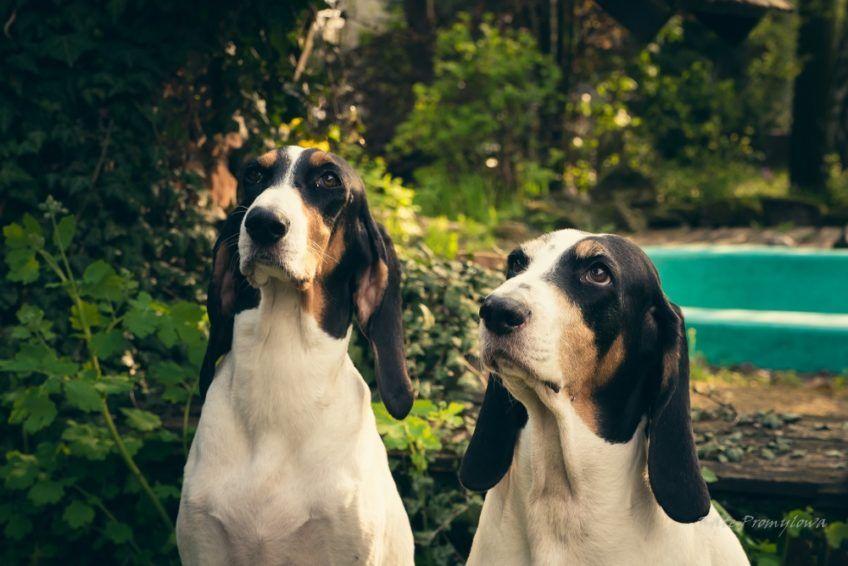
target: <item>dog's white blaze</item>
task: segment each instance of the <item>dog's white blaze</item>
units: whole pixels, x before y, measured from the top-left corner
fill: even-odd
[[[292,183],[294,174],[305,148],[290,146],[285,149],[288,166],[283,179],[263,191],[250,206],[245,217],[255,208],[267,208],[289,223],[288,231],[285,236],[277,245],[276,251],[281,262],[288,271],[290,276],[304,280],[311,279],[314,275],[314,267],[309,263],[308,221],[304,212],[304,202],[299,192]],[[252,243],[242,220],[239,239],[240,267],[243,272],[247,269],[251,253]],[[272,277],[282,277],[282,272],[258,263],[253,274],[254,282],[258,285],[263,285]]]
[[[526,270],[507,280],[493,291],[492,295],[512,298],[527,305],[531,312],[530,320],[522,331],[520,345],[516,345],[508,353],[520,359],[522,363],[531,367],[536,375],[532,377],[506,363],[500,363],[501,371],[520,378],[541,379],[562,386],[564,373],[559,354],[562,330],[571,322],[561,317],[575,315],[574,311],[564,311],[561,307],[565,299],[547,279],[556,268],[560,258],[566,250],[590,234],[577,230],[568,229],[555,232],[528,244],[526,251],[532,261]],[[484,362],[499,348],[509,347],[489,334],[481,322],[480,329],[480,347]]]

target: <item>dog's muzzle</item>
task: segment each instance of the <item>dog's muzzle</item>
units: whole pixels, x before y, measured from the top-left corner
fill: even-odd
[[[287,234],[289,227],[289,221],[281,217],[269,209],[268,208],[255,208],[248,213],[244,222],[245,228],[252,241],[258,246],[270,246],[275,244],[281,240]]]
[[[498,336],[506,336],[526,324],[532,313],[526,305],[514,299],[490,295],[484,301],[479,312],[481,318],[487,330]]]

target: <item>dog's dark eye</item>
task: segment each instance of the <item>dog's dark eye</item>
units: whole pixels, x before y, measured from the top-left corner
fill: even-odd
[[[528,256],[521,250],[516,250],[511,252],[507,259],[507,278],[511,278],[527,269],[529,262]]]
[[[341,181],[338,176],[334,173],[330,172],[326,172],[319,177],[318,182],[318,187],[326,189],[332,189],[337,188],[341,186]]]
[[[263,173],[261,169],[254,167],[247,170],[244,175],[244,181],[249,184],[256,184],[260,182],[263,177]]]
[[[607,285],[611,283],[611,276],[607,268],[603,265],[597,262],[588,269],[585,275],[585,279],[592,284],[603,286]]]

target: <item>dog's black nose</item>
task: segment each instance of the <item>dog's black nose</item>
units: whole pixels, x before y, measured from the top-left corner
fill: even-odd
[[[288,232],[289,224],[287,220],[282,220],[277,214],[266,208],[255,208],[247,214],[245,221],[245,227],[252,240],[259,245],[270,245],[276,243]]]
[[[480,309],[480,316],[488,330],[498,335],[505,335],[510,333],[522,325],[529,319],[531,312],[529,308],[516,300],[504,297],[499,297],[490,295],[484,301]]]

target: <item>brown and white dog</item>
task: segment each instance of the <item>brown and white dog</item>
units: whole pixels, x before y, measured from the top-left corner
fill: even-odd
[[[356,317],[376,356],[378,388],[391,415],[402,419],[411,408],[414,393],[405,367],[400,290],[400,268],[391,241],[370,215],[362,181],[345,161],[330,153],[295,146],[270,152],[247,164],[239,177],[240,207],[227,220],[214,251],[213,277],[209,292],[210,340],[201,375],[201,392],[206,399],[185,468],[176,537],[182,561],[187,565],[237,564],[413,564],[413,539],[409,521],[394,483],[370,405],[371,393],[348,355],[352,318]]]
[[[487,492],[468,564],[473,565],[645,564],[730,565],[748,563],[739,542],[711,505],[694,446],[690,414],[687,341],[681,311],[664,296],[655,267],[638,247],[621,237],[562,230],[524,244],[509,255],[507,281],[486,298],[481,309],[480,349],[483,361],[491,374],[474,434],[463,460],[460,477],[466,488]]]

